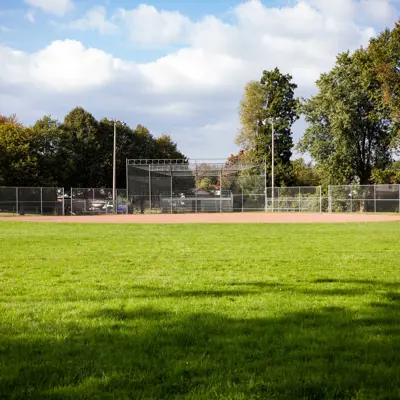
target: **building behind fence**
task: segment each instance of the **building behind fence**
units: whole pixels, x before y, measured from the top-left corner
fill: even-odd
[[[250,175],[239,180],[229,174],[217,176],[212,173],[202,175],[202,179],[213,177],[218,187],[204,189],[196,186],[193,176],[186,173],[177,177],[172,174],[162,176],[142,175],[139,181],[140,187],[133,192],[128,189],[117,189],[115,209],[113,202],[112,189],[100,188],[50,188],[0,187],[0,215],[27,215],[31,214],[46,215],[81,215],[149,213],[190,213],[213,212],[332,212],[357,213],[361,212],[378,213],[400,213],[400,185],[352,185],[320,187],[292,187],[266,188],[262,185],[265,177],[261,175]]]

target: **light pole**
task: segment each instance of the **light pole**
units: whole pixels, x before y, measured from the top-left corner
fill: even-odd
[[[271,176],[272,196],[272,212],[274,212],[274,158],[275,148],[274,144],[275,138],[274,125],[274,121],[271,117],[269,120],[270,124],[271,122],[272,132],[272,155]]]
[[[272,141],[271,146],[272,150],[271,171],[271,185],[272,193],[271,197],[272,201],[272,212],[274,212],[274,168],[275,148],[275,144],[274,146],[275,138],[275,132],[274,125],[275,121],[277,121],[280,119],[269,118],[265,120],[264,119],[263,124],[266,125],[268,121],[271,125],[272,131]]]
[[[112,190],[113,206],[113,212],[115,215],[116,211],[116,128],[117,120],[114,120],[114,128],[113,147],[113,186]]]

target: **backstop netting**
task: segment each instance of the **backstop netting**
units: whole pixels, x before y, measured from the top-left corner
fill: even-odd
[[[127,187],[128,199],[135,211],[142,213],[189,213],[212,212],[255,211],[264,211],[266,204],[266,176],[265,165],[249,162],[214,160],[189,160],[185,159],[163,160],[134,159],[127,161]]]

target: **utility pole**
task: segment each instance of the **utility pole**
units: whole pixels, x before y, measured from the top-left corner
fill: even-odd
[[[272,128],[272,162],[271,169],[272,175],[271,179],[272,191],[272,212],[274,212],[274,169],[275,147],[274,142],[275,140],[274,123],[273,119],[270,119],[270,121]]]
[[[279,121],[279,119],[270,118],[263,121],[263,125],[265,126],[268,121],[271,125],[272,130],[272,134],[271,147],[272,147],[271,152],[272,154],[271,159],[272,157],[271,164],[271,186],[272,194],[271,192],[272,208],[272,212],[274,212],[274,185],[275,187],[274,178],[274,172],[275,144],[275,127],[274,125],[275,121]]]
[[[116,200],[116,125],[117,121],[115,119],[114,121],[114,128],[113,147],[113,186],[112,190],[113,206],[113,213],[117,213]]]

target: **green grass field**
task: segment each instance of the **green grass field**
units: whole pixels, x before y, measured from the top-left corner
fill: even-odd
[[[109,225],[38,224],[7,221],[0,223],[0,399],[7,399],[380,399],[400,399],[400,223],[313,225]]]

